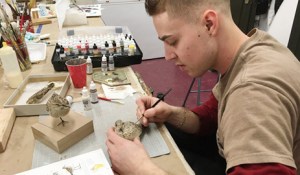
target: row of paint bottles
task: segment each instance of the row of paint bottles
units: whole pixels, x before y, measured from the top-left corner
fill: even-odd
[[[23,81],[23,77],[20,69],[16,54],[12,47],[7,46],[6,42],[3,42],[3,46],[0,50],[0,56],[4,70],[4,74],[9,85],[9,87],[13,88],[17,88],[22,81]]]
[[[111,56],[110,54],[109,59],[107,63],[107,58],[104,54],[102,57],[101,64],[101,71],[105,74],[108,72],[106,71],[111,71],[115,70],[114,58],[112,54]],[[86,71],[88,75],[91,75],[93,72],[93,66],[92,61],[90,57],[89,55],[86,61],[87,65],[87,67]]]
[[[124,40],[121,38],[117,43],[115,40],[107,41],[103,41],[103,43],[88,43],[88,41],[87,40],[85,44],[80,41],[76,44],[73,42],[61,42],[56,44],[56,52],[60,55],[61,59],[62,59],[67,56],[71,55],[86,55],[97,56],[101,56],[105,54],[111,54],[126,55],[131,56],[135,54],[136,50],[136,46],[135,41],[127,38]]]

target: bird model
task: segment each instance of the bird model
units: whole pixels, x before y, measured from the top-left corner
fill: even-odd
[[[142,132],[142,126],[141,124],[137,124],[133,122],[129,121],[124,122],[121,120],[117,120],[115,123],[115,132],[120,136],[126,139],[130,140],[134,140],[135,138],[140,136]]]
[[[52,117],[56,118],[60,118],[61,122],[57,125],[58,127],[61,123],[64,127],[64,123],[68,121],[63,120],[62,117],[66,116],[69,112],[70,111],[70,107],[68,101],[63,97],[55,93],[53,93],[53,94],[47,102],[46,105],[46,109]]]
[[[34,94],[28,99],[26,103],[29,104],[35,104],[42,100],[43,99],[49,91],[55,87],[55,85],[52,81],[52,83],[50,83],[45,87],[40,90]]]

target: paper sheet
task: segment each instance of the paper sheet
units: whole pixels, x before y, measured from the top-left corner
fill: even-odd
[[[63,175],[67,174],[78,175],[114,175],[113,171],[112,171],[108,162],[102,150],[98,149],[99,150],[88,152],[88,153],[77,156],[64,160],[59,161],[39,168],[34,169],[21,173],[17,174],[20,175],[55,175]],[[68,172],[72,170],[72,173]],[[68,167],[69,171],[66,170]]]
[[[64,159],[91,151],[101,148],[103,151],[107,159],[110,160],[107,152],[107,148],[105,144],[106,138],[106,133],[109,128],[114,126],[115,121],[119,119],[126,121],[136,121],[136,107],[135,100],[138,95],[136,95],[127,97],[124,101],[124,105],[105,101],[100,101],[96,104],[92,104],[93,109],[89,111],[83,111],[83,104],[80,102],[74,103],[72,106],[72,110],[79,113],[83,114],[85,116],[93,119],[94,128],[94,132],[62,153],[60,154],[56,152],[42,143],[38,141],[35,142],[35,147],[33,156],[32,167],[33,168],[45,165]],[[141,141],[144,145],[150,157],[155,157],[170,153],[169,149],[161,135],[155,124],[151,124],[143,133],[141,137]],[[40,116],[41,118],[46,116]]]
[[[113,99],[124,99],[128,96],[132,96],[136,91],[131,87],[133,86],[128,85],[114,86],[110,86],[103,84],[102,83],[102,88],[104,93],[106,97],[106,98]]]

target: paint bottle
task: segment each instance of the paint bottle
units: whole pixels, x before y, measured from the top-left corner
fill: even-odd
[[[60,49],[60,59],[64,59],[66,56],[63,46],[61,44]]]
[[[91,103],[95,104],[98,103],[98,95],[96,85],[93,81],[91,81],[90,86],[90,93]]]
[[[93,49],[93,55],[96,55],[94,56],[99,55],[99,51],[97,46],[94,42]]]
[[[109,53],[109,45],[107,41],[106,40],[104,45],[105,45],[106,54]]]
[[[76,44],[74,44],[72,45],[73,49],[73,55],[77,56],[79,53],[79,51]]]
[[[121,53],[121,49],[120,44],[118,41],[116,44],[116,53],[119,54]]]
[[[93,55],[93,50],[94,52],[93,45],[92,43],[89,43],[89,49],[88,53],[89,55]]]
[[[88,75],[91,75],[93,72],[93,68],[92,61],[89,55],[86,62],[87,64],[87,69],[86,70]]]
[[[82,90],[82,101],[84,106],[84,110],[87,111],[92,109],[90,98],[90,96],[89,96],[87,88],[84,86]]]
[[[87,40],[86,40],[85,44],[85,48],[86,52],[85,54],[89,54],[89,44]]]
[[[124,52],[124,42],[122,38],[121,37],[120,43],[121,51],[122,56]]]
[[[81,45],[81,41],[79,41],[76,46],[77,50],[78,50],[78,54],[81,54],[82,52],[81,48],[82,50]]]
[[[55,49],[57,54],[59,55],[60,53],[60,47],[58,43],[56,43]]]
[[[108,66],[108,70],[111,71],[115,70],[115,66],[114,59],[113,55],[110,55],[109,57]]]
[[[81,44],[81,54],[86,55],[87,53],[87,47],[86,49],[85,44]]]
[[[128,48],[128,56],[133,56],[134,54],[134,45],[130,44]]]
[[[117,53],[117,48],[115,40],[113,40],[112,43],[113,49],[113,53]]]
[[[108,69],[107,64],[107,60],[106,55],[104,55],[102,56],[101,69],[104,75],[106,75]]]

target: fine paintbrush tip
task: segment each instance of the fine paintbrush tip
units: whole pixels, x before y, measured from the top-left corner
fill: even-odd
[[[159,102],[163,100],[166,95],[173,89],[171,87],[167,92],[162,95],[151,107],[152,108],[154,108]],[[138,119],[135,123],[137,123],[141,120],[140,119],[144,117],[144,114],[141,114],[143,115],[139,118]]]

